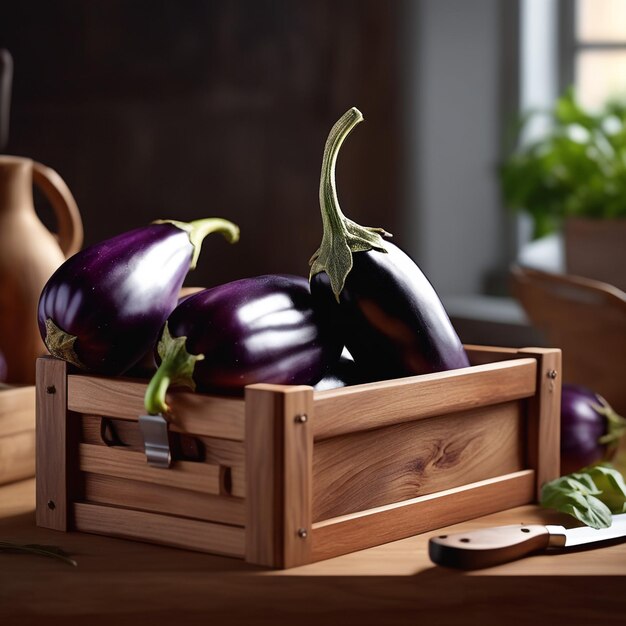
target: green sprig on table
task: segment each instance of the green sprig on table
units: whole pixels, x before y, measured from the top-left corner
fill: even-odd
[[[10,542],[0,541],[0,552],[9,553],[24,553],[54,558],[62,561],[65,563],[75,567],[77,566],[77,562],[71,558],[68,554],[59,547],[46,545],[32,544],[18,544]]]
[[[553,509],[571,515],[588,526],[598,529],[611,527],[613,514],[626,513],[626,484],[621,473],[608,463],[602,463],[584,468],[577,472],[563,476],[543,485],[541,492],[540,504],[545,507]]]

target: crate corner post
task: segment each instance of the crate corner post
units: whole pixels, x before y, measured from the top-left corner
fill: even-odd
[[[67,450],[68,445],[67,410],[67,367],[64,361],[50,357],[39,357],[36,364],[36,525],[66,532],[69,527],[69,519]]]
[[[540,500],[541,489],[542,485],[560,476],[560,416],[562,377],[562,365],[561,350],[557,348],[525,348],[519,351],[520,355],[528,355],[537,359],[537,389],[530,408],[531,421],[529,425],[529,462],[536,472],[536,501]]]
[[[277,568],[288,568],[308,563],[311,559],[312,513],[313,389],[307,386],[290,386],[258,384],[246,387],[246,413],[245,438],[246,460],[246,536],[245,559],[250,563]]]

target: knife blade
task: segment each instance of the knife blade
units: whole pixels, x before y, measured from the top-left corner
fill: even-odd
[[[556,525],[525,524],[501,526],[454,534],[431,537],[429,541],[429,555],[432,561],[439,565],[464,569],[473,569],[493,566],[532,554],[536,552],[555,548],[560,549],[626,537],[626,514],[613,515],[612,526],[604,529],[595,529],[588,527],[567,528]]]

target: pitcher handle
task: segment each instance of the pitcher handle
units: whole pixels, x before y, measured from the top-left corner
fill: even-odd
[[[83,224],[77,204],[69,188],[56,171],[38,162],[33,162],[33,181],[41,190],[50,202],[55,213],[58,231],[57,235],[60,247],[66,258],[79,251],[83,242]]]

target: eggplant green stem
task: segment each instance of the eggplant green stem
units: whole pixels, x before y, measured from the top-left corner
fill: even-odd
[[[607,446],[610,450],[614,450],[618,445],[621,439],[626,433],[626,419],[618,414],[608,403],[605,399],[601,397],[602,405],[593,405],[594,409],[605,417],[607,421],[607,433],[598,439],[599,443]]]
[[[161,359],[161,363],[148,385],[144,398],[144,406],[147,413],[152,415],[169,413],[169,407],[166,401],[167,392],[171,384],[186,386],[195,391],[195,383],[193,379],[193,374],[196,362],[205,358],[203,354],[193,355],[188,353],[185,345],[188,338],[184,336],[173,338],[170,333],[167,322],[166,322],[163,333],[158,345],[158,353]]]
[[[382,236],[392,236],[381,228],[373,228],[360,226],[344,216],[340,208],[336,188],[335,173],[337,158],[343,142],[350,133],[364,118],[360,111],[353,107],[346,112],[333,126],[327,139],[323,155],[319,193],[319,197],[323,226],[323,235],[320,247],[309,260],[311,267],[309,279],[318,273],[324,271],[328,274],[333,292],[337,300],[345,284],[346,278],[352,268],[353,262],[352,253],[371,250],[373,249],[383,253],[387,253]]]
[[[191,243],[193,247],[193,253],[190,265],[191,270],[195,269],[201,249],[202,243],[205,237],[209,234],[216,232],[221,233],[229,243],[236,243],[239,239],[240,231],[238,226],[227,220],[220,218],[206,218],[187,222],[183,222],[175,220],[157,220],[152,223],[169,223],[187,232]]]

